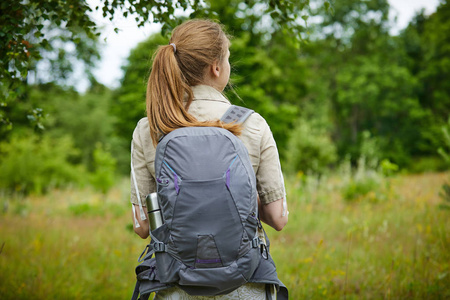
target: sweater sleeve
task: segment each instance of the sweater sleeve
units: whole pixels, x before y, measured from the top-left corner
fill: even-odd
[[[276,144],[271,131],[267,123],[264,121],[260,146],[260,160],[258,169],[256,174],[257,180],[257,187],[259,196],[262,204],[267,204],[285,198],[285,191],[284,182],[281,170],[278,152]]]
[[[146,157],[146,153],[144,148],[142,134],[145,131],[140,129],[141,121],[134,131],[133,136],[131,150],[131,172],[130,176],[131,182],[131,192],[130,197],[131,203],[138,205],[140,200],[143,206],[145,206],[145,197],[152,192],[156,191],[156,183],[154,178],[150,172],[148,166],[151,162]],[[151,158],[151,161],[154,161],[154,158]]]

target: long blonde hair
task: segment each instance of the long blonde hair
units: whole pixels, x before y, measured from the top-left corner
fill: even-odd
[[[240,124],[230,124],[224,123],[219,120],[200,122],[187,111],[193,99],[193,93],[190,86],[202,84],[208,67],[215,62],[221,62],[229,46],[229,40],[220,24],[207,20],[190,20],[176,27],[172,33],[170,44],[159,47],[154,55],[152,68],[147,87],[146,105],[152,141],[155,146],[158,142],[158,138],[163,134],[167,134],[180,127],[203,126],[221,127],[229,130],[239,136],[241,129]]]

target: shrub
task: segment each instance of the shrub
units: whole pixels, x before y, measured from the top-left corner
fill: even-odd
[[[450,184],[446,183],[444,183],[439,194],[442,200],[442,202],[439,206],[440,208],[445,209],[450,209]]]
[[[350,202],[365,200],[372,202],[380,202],[390,198],[388,194],[391,192],[390,184],[386,177],[396,173],[399,168],[396,164],[392,163],[387,159],[383,159],[379,165],[374,165],[377,160],[375,156],[373,156],[368,164],[364,155],[358,159],[357,165],[354,171],[351,167],[350,158],[348,157],[341,166],[341,177],[343,180],[343,184],[341,187],[341,196],[345,201]]]
[[[323,173],[329,165],[335,163],[337,159],[336,148],[325,130],[307,121],[300,119],[297,122],[289,137],[286,155],[286,171],[296,172],[300,170],[306,173]]]
[[[73,157],[78,155],[78,151],[74,148],[71,139],[67,136],[59,138],[50,138],[47,136],[40,136],[35,135],[21,137],[13,136],[9,142],[4,142],[0,143],[0,188],[12,192],[26,194],[32,192],[39,194],[44,192],[51,187],[61,187],[70,183],[81,184],[85,175],[85,169],[79,165],[75,165],[70,162]]]
[[[380,200],[377,194],[378,189],[380,185],[380,180],[376,177],[368,177],[361,179],[353,179],[344,186],[342,190],[342,197],[347,201],[353,201],[361,199],[366,196],[371,192],[372,192],[370,199],[374,201]]]
[[[450,148],[450,117],[447,122],[447,125],[442,127],[443,139],[443,141],[447,150],[448,151],[444,150],[444,145],[438,149],[438,152],[443,158],[446,163],[447,167],[450,165],[450,156],[449,152]],[[439,195],[443,201],[440,205],[441,208],[450,209],[450,184],[446,182],[446,183],[443,184],[442,189]]]
[[[437,151],[441,157],[444,159],[447,169],[450,165],[450,118],[448,118],[447,124],[441,127],[442,135],[442,144]]]
[[[91,185],[104,194],[114,185],[115,181],[115,176],[116,160],[112,156],[110,152],[105,149],[100,143],[97,143],[93,154],[93,158],[94,172],[89,176]]]

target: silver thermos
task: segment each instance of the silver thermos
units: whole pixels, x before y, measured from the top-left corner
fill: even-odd
[[[157,192],[147,195],[146,200],[147,209],[149,222],[150,230],[152,231],[164,224],[163,220],[161,210],[159,206],[157,195]]]

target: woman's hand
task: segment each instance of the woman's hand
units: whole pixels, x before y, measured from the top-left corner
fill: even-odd
[[[268,204],[262,205],[258,195],[258,202],[259,214],[260,220],[272,227],[277,231],[281,231],[288,222],[288,214],[287,211],[283,217],[283,198],[277,200]]]
[[[141,220],[139,210],[140,212],[139,205],[133,204],[135,209],[134,210],[135,216],[133,216],[133,226],[135,233],[139,235],[142,239],[146,239],[149,235],[149,222],[148,218],[145,220]],[[148,215],[147,213],[147,209],[144,205],[143,208],[144,211],[146,216]],[[141,227],[136,227],[135,224],[135,219],[137,220],[140,226]]]

